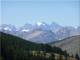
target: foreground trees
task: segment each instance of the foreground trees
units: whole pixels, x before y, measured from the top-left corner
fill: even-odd
[[[80,60],[80,58],[77,53],[75,57],[77,60]]]

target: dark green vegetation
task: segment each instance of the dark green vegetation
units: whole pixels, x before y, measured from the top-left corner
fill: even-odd
[[[0,48],[1,52],[0,60],[56,60],[54,58],[54,54],[50,54],[52,55],[48,58],[45,57],[46,53],[56,53],[62,55],[64,55],[66,57],[69,55],[65,52],[67,51],[62,51],[61,49],[56,47],[52,47],[47,44],[39,44],[27,41],[23,39],[19,38],[15,36],[13,36],[9,34],[7,34],[0,32],[1,36],[0,37],[0,44],[1,44]],[[31,51],[36,51],[37,52],[38,51],[40,53],[37,53],[37,56],[33,56],[33,54],[29,52],[33,52]],[[40,51],[44,51],[43,52],[42,54],[43,54],[41,57]]]

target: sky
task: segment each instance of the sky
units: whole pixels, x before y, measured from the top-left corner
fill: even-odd
[[[61,25],[66,26],[75,26],[75,27],[80,25],[79,21],[80,19],[79,15],[80,11],[79,13],[80,7],[79,5],[80,1],[78,0],[1,0],[0,3],[0,14],[1,12],[0,16],[0,20],[1,22],[0,24],[9,24],[15,25],[19,27],[25,25],[23,24],[29,23],[33,24],[37,22],[44,22],[49,24],[53,22],[55,22]]]

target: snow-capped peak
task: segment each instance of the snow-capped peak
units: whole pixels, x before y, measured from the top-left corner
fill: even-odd
[[[27,29],[23,29],[22,32],[29,32],[31,30]]]
[[[39,22],[37,22],[37,24],[38,26],[45,25],[45,23]]]
[[[4,30],[8,30],[10,31],[12,30],[8,27],[5,27]]]

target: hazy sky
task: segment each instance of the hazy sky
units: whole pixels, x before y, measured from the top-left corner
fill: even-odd
[[[79,24],[79,19],[80,21],[79,15],[80,17],[79,12],[80,14],[79,9],[80,9],[79,2],[80,4],[79,0],[3,0],[1,1],[0,1],[1,3],[0,10],[2,14],[0,14],[0,18],[1,18],[0,20],[2,24],[12,24],[17,26],[21,26],[25,24],[26,23],[30,23],[32,24],[38,22],[44,22],[48,23],[55,22],[62,25],[78,26]]]

